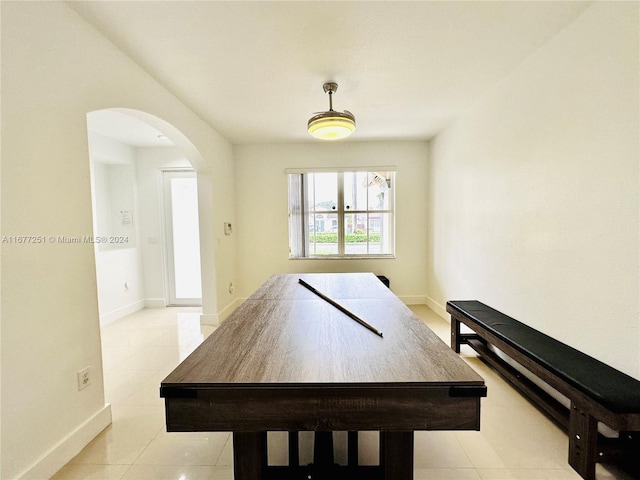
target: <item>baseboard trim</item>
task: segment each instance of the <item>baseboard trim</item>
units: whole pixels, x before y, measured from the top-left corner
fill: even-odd
[[[200,317],[200,324],[203,325],[219,326],[220,320],[220,315],[218,314],[201,314]]]
[[[50,478],[73,458],[102,431],[112,423],[111,404],[105,404],[102,408],[64,438],[57,444],[36,461],[33,465],[16,478],[25,480],[39,478]]]
[[[238,308],[247,298],[236,298],[219,312],[218,316],[221,323]]]
[[[106,314],[100,315],[100,325],[105,325],[124,317],[144,308],[146,304],[146,301],[141,299],[132,303],[112,311]]]
[[[427,298],[426,296],[422,295],[399,295],[398,297],[404,304],[409,305],[417,305],[422,304],[422,305],[426,304]]]
[[[446,310],[445,306],[441,305],[432,298],[427,295],[425,302],[427,306],[441,317],[450,323],[450,317]]]
[[[144,304],[145,308],[162,308],[166,307],[166,303],[164,298],[148,298],[144,300]]]

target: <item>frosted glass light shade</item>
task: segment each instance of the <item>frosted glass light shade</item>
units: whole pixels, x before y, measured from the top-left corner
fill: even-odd
[[[308,123],[308,132],[316,138],[326,140],[334,140],[344,138],[350,135],[355,131],[355,118],[350,114],[333,111],[328,111],[311,118]]]

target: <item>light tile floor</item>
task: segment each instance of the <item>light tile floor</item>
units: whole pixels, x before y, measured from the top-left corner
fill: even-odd
[[[55,480],[89,479],[182,480],[210,479],[231,480],[233,476],[231,435],[227,433],[169,433],[165,432],[163,403],[159,396],[159,383],[215,328],[198,324],[200,309],[188,308],[144,309],[102,328],[102,339],[106,401],[112,404],[113,423],[54,476]],[[489,396],[482,400],[481,432],[415,432],[415,479],[498,480],[564,480],[581,478],[567,465],[567,435],[510,387],[471,352],[463,351],[464,359],[485,378]],[[411,306],[412,310],[448,344],[450,334],[449,324],[425,306]],[[274,465],[286,463],[286,433],[269,433],[269,458]],[[360,460],[364,463],[375,462],[377,437],[372,431],[361,434]],[[598,465],[597,479],[629,480],[629,476]],[[312,434],[301,435],[301,461],[310,461]],[[342,436],[336,435],[336,450],[343,443]],[[342,457],[338,450],[336,460]]]

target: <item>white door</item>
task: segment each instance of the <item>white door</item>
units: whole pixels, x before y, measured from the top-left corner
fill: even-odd
[[[197,179],[195,171],[163,171],[164,193],[164,208],[167,275],[166,279],[168,300],[168,305],[200,306],[202,302],[200,259],[199,224],[198,213]]]

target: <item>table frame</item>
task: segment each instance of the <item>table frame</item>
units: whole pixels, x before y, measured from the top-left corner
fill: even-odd
[[[377,291],[380,281],[370,273],[376,283],[369,283],[368,277],[355,277],[377,296],[384,296],[404,322],[399,331],[388,330],[396,324],[390,320],[384,326],[389,334],[382,339],[347,318],[339,329],[348,329],[351,336],[370,335],[362,339],[370,345],[382,345],[393,352],[409,343],[413,334],[422,335],[433,343],[432,354],[442,357],[437,364],[457,372],[439,375],[426,371],[424,381],[387,381],[374,378],[377,373],[353,373],[354,381],[329,381],[317,379],[312,375],[302,381],[296,376],[276,381],[263,379],[234,381],[246,374],[241,365],[227,368],[218,364],[224,356],[220,351],[228,347],[229,338],[224,337],[232,327],[242,331],[256,329],[268,336],[267,329],[281,320],[282,311],[273,310],[263,323],[258,318],[265,308],[274,308],[272,303],[262,303],[256,296],[265,296],[264,286],[250,298],[244,312],[240,310],[223,333],[216,332],[162,383],[161,395],[165,400],[167,430],[175,432],[216,431],[233,431],[234,453],[234,474],[236,480],[291,479],[329,477],[333,479],[412,480],[413,474],[414,430],[480,430],[480,398],[486,396],[484,381],[467,365],[423,324],[387,289]],[[380,431],[380,460],[378,466],[360,466],[357,459],[357,431]],[[267,431],[289,431],[289,466],[269,466],[267,459]],[[332,446],[326,447],[332,431],[349,431],[349,465],[339,467],[333,463]],[[299,466],[297,435],[301,431],[317,431],[314,464]],[[409,345],[411,355],[430,355],[427,351]],[[278,290],[280,296],[292,288],[289,276],[283,276],[290,287]],[[404,329],[407,325],[411,331],[405,343]],[[315,298],[310,305],[324,309]],[[310,281],[327,279],[307,275]],[[281,355],[276,347],[269,357]],[[348,274],[341,274],[335,281],[343,281]],[[357,295],[364,295],[360,284]],[[218,367],[222,373],[210,373]],[[330,322],[323,316],[319,322]],[[275,374],[262,372],[262,377]],[[383,364],[381,378],[386,375]],[[218,330],[225,329],[228,320]]]

